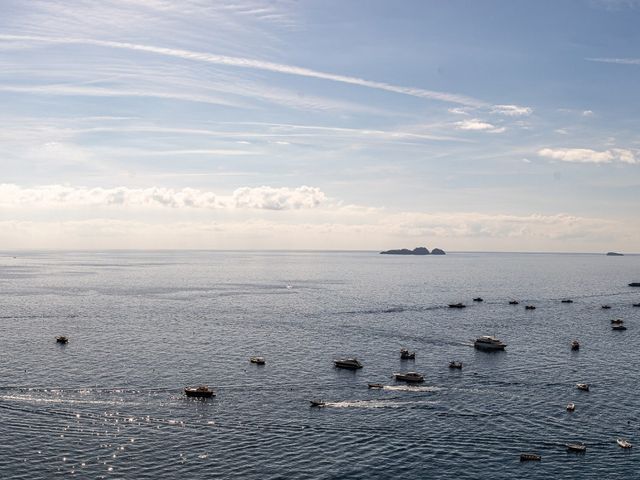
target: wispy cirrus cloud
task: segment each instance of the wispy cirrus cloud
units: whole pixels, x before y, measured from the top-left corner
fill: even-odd
[[[510,117],[528,116],[532,114],[533,110],[529,107],[514,105],[493,105],[491,109],[491,113],[498,114]]]
[[[585,60],[593,62],[605,63],[625,65],[640,65],[640,58],[626,58],[604,57],[597,57],[593,58],[585,58]]]
[[[142,52],[211,64],[266,71],[297,76],[313,78],[354,85],[416,97],[476,107],[486,106],[486,102],[464,95],[396,85],[383,82],[373,81],[356,77],[324,72],[307,68],[249,58],[229,56],[188,50],[124,42],[109,41],[85,38],[57,37],[51,37],[27,35],[0,35],[0,40],[16,41],[20,40],[37,44],[71,44],[88,45]]]
[[[615,148],[599,151],[586,148],[544,148],[537,151],[539,156],[564,162],[577,163],[608,164],[614,162],[618,162],[630,164],[635,164],[639,163],[635,152],[627,149]]]

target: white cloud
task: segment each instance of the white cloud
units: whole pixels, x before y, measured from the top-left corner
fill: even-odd
[[[460,130],[473,131],[482,131],[492,133],[502,133],[507,129],[504,127],[497,127],[493,124],[477,119],[469,119],[457,122],[456,123],[456,128]]]
[[[636,58],[586,58],[586,60],[596,62],[607,63],[627,65],[640,65],[640,59]]]
[[[491,110],[491,113],[499,114],[512,117],[521,116],[527,116],[531,115],[532,111],[531,107],[526,107],[515,105],[494,105]]]
[[[455,107],[453,108],[449,108],[448,111],[450,113],[458,115],[464,115],[466,116],[471,115],[465,110],[467,109],[459,107]]]
[[[177,189],[154,187],[140,189],[124,187],[106,188],[93,188],[52,185],[27,188],[11,184],[0,184],[0,205],[6,208],[17,207],[48,209],[75,209],[88,207],[109,208],[159,208],[192,209],[245,209],[288,210],[316,208],[326,200],[325,194],[319,188],[304,186],[295,188],[253,187],[244,187],[236,189],[231,195],[218,195],[210,191],[189,188]]]
[[[585,117],[589,117],[594,115],[594,112],[591,110],[585,110],[582,112],[582,116]]]
[[[574,163],[590,163],[603,164],[617,162],[632,164],[638,163],[636,156],[632,150],[615,148],[602,151],[597,151],[592,149],[582,148],[543,148],[536,153],[540,156],[560,161]]]

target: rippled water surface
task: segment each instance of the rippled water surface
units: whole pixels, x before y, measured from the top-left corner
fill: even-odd
[[[640,438],[639,358],[640,320],[640,290],[626,285],[640,279],[640,256],[521,254],[456,254],[422,257],[385,256],[374,253],[270,252],[112,252],[100,253],[4,252],[0,258],[0,478],[46,479],[61,476],[84,478],[223,478],[261,479],[480,478],[638,478]],[[473,350],[471,339],[483,334],[495,335],[508,344],[506,352],[488,353]],[[184,385],[209,384],[218,394],[206,401],[185,398]],[[418,371],[425,375],[425,383],[413,388],[393,381],[393,372]],[[342,356],[357,356],[365,366],[357,372],[334,369],[332,360]],[[588,447],[585,455],[567,454],[564,443],[582,440]],[[615,444],[616,437],[627,437],[638,446],[625,452]],[[542,462],[519,462],[520,452],[541,453]],[[400,361],[401,346],[417,351],[416,361]],[[627,331],[611,331],[610,319],[624,318]],[[249,364],[250,355],[264,355],[266,366]],[[462,301],[469,306],[462,310],[448,309],[447,303]],[[309,399],[324,399],[325,408],[310,408]],[[590,382],[591,392],[577,391],[576,382]],[[449,370],[448,361],[463,361],[463,370]],[[70,337],[67,346],[55,343],[57,334]],[[582,342],[579,352],[569,350],[573,338]],[[382,390],[367,389],[369,382],[385,384]],[[572,400],[577,410],[569,414],[564,407]],[[534,304],[538,309],[525,312],[524,304]],[[481,304],[470,301],[476,295],[485,298]]]

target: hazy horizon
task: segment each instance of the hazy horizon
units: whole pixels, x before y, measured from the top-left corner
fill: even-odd
[[[0,181],[0,249],[45,249],[380,250],[424,245],[454,251],[603,253],[637,251],[640,234],[640,137],[637,114],[640,67],[640,1],[594,0],[523,2],[408,1],[399,5],[384,1],[322,2],[268,1],[138,0],[9,2],[3,2],[0,23],[2,177]]]

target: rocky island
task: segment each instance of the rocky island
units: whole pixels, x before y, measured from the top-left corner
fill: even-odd
[[[606,256],[624,256],[624,254],[615,252],[608,252],[607,251]]]
[[[405,248],[401,249],[394,249],[380,252],[380,254],[401,255],[444,255],[446,254],[443,250],[438,248],[434,248],[431,252],[425,247],[417,247],[411,250]]]

